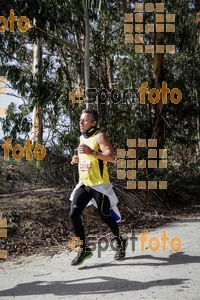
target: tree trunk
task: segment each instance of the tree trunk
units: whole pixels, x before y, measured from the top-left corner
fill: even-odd
[[[164,122],[166,115],[166,105],[162,103],[161,98],[160,100],[155,106],[155,121],[154,125],[153,138],[157,139],[157,143],[159,148],[163,148],[163,147],[165,143],[165,120]],[[152,72],[153,72],[153,87],[158,88],[156,89],[160,90],[162,86],[162,82],[164,81],[163,67],[162,66],[163,54],[155,54],[155,60]]]
[[[160,101],[156,104],[155,105],[155,118],[152,137],[153,139],[157,139],[157,143],[159,148],[163,148],[165,143],[165,125],[166,109],[166,105],[162,103],[162,102],[161,98]],[[163,60],[164,54],[162,53],[155,53],[154,56],[155,57],[150,60],[152,71],[152,83],[151,88],[155,88],[159,90],[159,92],[162,86],[162,82],[164,81],[163,64]],[[155,33],[155,44],[160,45],[158,44],[163,44],[163,35],[159,33]]]
[[[84,72],[85,86],[86,104],[86,108],[90,108],[91,106],[91,104],[89,102],[88,96],[86,92],[89,89],[90,85],[90,72],[89,68],[90,64],[89,59],[89,53],[90,35],[90,29],[89,18],[87,2],[88,2],[87,0],[83,0],[84,15],[85,23],[85,32],[84,51]]]
[[[197,47],[200,47],[200,7],[199,0],[195,0],[195,14],[197,26]],[[197,138],[198,142],[196,150],[196,153],[197,157],[199,156],[200,152],[200,118],[198,114],[197,119]],[[199,109],[199,102],[198,93],[196,89],[196,94],[197,106]]]
[[[106,50],[106,46],[108,34],[108,32],[106,24],[104,24],[104,43],[103,47],[105,55],[101,57],[100,68],[100,81],[102,85],[100,88],[100,91],[98,95],[98,101],[99,115],[99,119],[102,131],[104,131],[106,127],[107,124],[106,119],[106,113],[107,115],[106,108],[106,104],[108,100],[109,96],[109,93],[112,88],[112,77],[111,73],[112,73],[110,57]]]
[[[108,81],[109,83],[108,76],[106,59],[107,58],[103,59],[102,60],[100,64],[100,80],[101,84],[100,89],[98,95],[98,101],[99,117],[99,121],[102,131],[104,131],[106,127],[106,103],[109,96],[109,88]]]
[[[36,42],[33,45],[33,75],[34,81],[38,83],[38,97],[40,97],[40,90],[39,86],[41,82],[42,78],[41,70],[42,58],[42,43],[41,38],[37,38]],[[34,108],[33,111],[33,115],[32,142],[35,144],[42,144],[43,133],[42,114],[42,109],[39,103],[39,101],[37,101],[37,103]]]
[[[125,14],[127,10],[126,7],[126,0],[123,0],[123,16]]]
[[[197,45],[200,46],[200,7],[199,0],[195,0],[195,12],[197,27]]]

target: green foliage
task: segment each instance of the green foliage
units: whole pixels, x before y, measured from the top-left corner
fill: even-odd
[[[6,74],[13,88],[17,89],[18,93],[26,99],[24,104],[17,109],[12,103],[9,108],[8,114],[3,123],[4,136],[10,136],[16,139],[20,133],[29,134],[31,126],[29,116],[35,105],[39,104],[43,111],[43,127],[48,133],[49,138],[46,142],[51,146],[57,145],[72,155],[73,149],[77,147],[79,132],[78,124],[81,111],[86,105],[72,104],[69,99],[69,91],[78,85],[84,88],[84,40],[85,32],[84,13],[82,1],[62,1],[58,0],[42,1],[30,1],[14,0],[5,3],[2,14],[7,15],[12,7],[18,16],[25,15],[32,21],[36,18],[36,26],[24,34],[17,30],[13,33],[7,31],[0,35],[0,47],[1,73]],[[150,89],[153,81],[150,64],[146,55],[134,55],[134,44],[124,44],[123,8],[126,3],[126,12],[133,12],[133,1],[129,3],[123,1],[105,1],[88,1],[89,20],[91,29],[90,46],[90,85],[98,91],[103,88],[109,90],[106,101],[99,95],[93,100],[92,107],[99,109],[101,125],[106,126],[107,133],[115,149],[125,147],[127,138],[151,138],[155,125],[155,106],[149,103],[146,96],[146,105],[140,105],[138,89],[143,82],[147,81]],[[182,91],[182,101],[177,105],[172,104],[168,99],[165,121],[165,131],[166,145],[172,154],[178,153],[181,149],[189,147],[194,151],[187,159],[191,162],[191,156],[199,152],[199,118],[200,112],[199,93],[200,89],[199,85],[200,73],[199,50],[197,42],[197,25],[195,19],[194,0],[171,0],[166,3],[167,12],[176,14],[176,34],[165,34],[164,39],[166,43],[176,44],[176,53],[172,55],[164,55],[163,62],[164,77],[170,89],[177,88]],[[32,45],[38,37],[42,38],[43,48],[43,59],[42,64],[34,82],[32,72]],[[114,81],[116,84],[115,88],[121,92],[121,100],[115,103],[111,100],[110,85]],[[125,89],[130,90],[128,99],[124,100],[122,96]],[[150,43],[153,36],[145,36],[145,42]],[[182,161],[181,163],[185,168],[187,163]]]
[[[26,135],[30,132],[31,126],[31,122],[28,118],[27,113],[27,108],[22,105],[21,105],[18,110],[17,107],[15,103],[11,103],[8,107],[7,114],[3,122],[3,124],[2,128],[5,134],[5,139],[9,137],[13,138],[13,140],[16,140],[19,134],[26,134]]]

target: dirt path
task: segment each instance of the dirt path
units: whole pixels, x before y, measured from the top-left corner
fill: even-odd
[[[9,257],[16,257],[20,255],[29,255],[41,253],[49,253],[53,254],[67,247],[67,241],[72,237],[73,233],[71,222],[69,219],[70,203],[69,198],[71,190],[56,188],[41,188],[39,189],[22,191],[11,194],[0,194],[0,217],[8,219],[8,235],[7,239],[0,239],[0,249],[9,251]],[[122,221],[120,226],[121,232],[126,233],[134,229],[155,228],[172,221],[174,218],[174,212],[169,211],[164,207],[151,199],[147,199],[143,198],[139,195],[134,195],[126,193],[118,189],[119,197],[119,209],[122,215]],[[111,233],[101,221],[97,212],[94,208],[90,207],[85,210],[83,216],[87,235],[91,234],[99,237],[105,234],[107,238],[111,238]]]
[[[70,262],[76,253],[72,252],[66,251],[52,257],[36,255],[1,263],[0,280],[0,299],[15,299],[19,300],[26,299],[69,299],[73,296],[77,299],[101,299],[102,295],[106,299],[169,299],[174,300],[182,299],[199,300],[200,294],[200,256],[199,252],[200,238],[200,217],[195,217],[163,227],[149,232],[145,244],[145,252],[141,252],[139,240],[135,244],[135,252],[130,239],[126,259],[121,262],[115,262],[113,259],[113,251],[109,248],[105,251],[99,251],[103,248],[97,248],[94,252],[93,257],[86,261],[79,267],[71,267]],[[167,251],[162,253],[161,240],[160,240],[160,246],[157,252],[151,252],[150,238],[153,236],[160,239],[162,234],[162,230],[166,230],[170,240],[176,235],[182,240],[182,248],[177,252],[173,252],[170,248],[170,243],[167,244]],[[101,258],[97,256],[101,253]]]

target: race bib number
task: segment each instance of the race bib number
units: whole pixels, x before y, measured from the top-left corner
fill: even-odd
[[[90,160],[84,160],[86,161],[81,161],[79,162],[80,170],[86,170],[86,171],[91,169],[91,164]]]

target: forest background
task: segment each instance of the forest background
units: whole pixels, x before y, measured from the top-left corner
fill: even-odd
[[[18,106],[12,102],[9,106],[6,117],[1,119],[4,137],[1,141],[1,146],[8,137],[12,137],[13,146],[17,144],[24,145],[26,138],[30,137],[35,145],[42,144],[47,148],[47,154],[41,163],[33,159],[29,161],[23,159],[19,162],[12,159],[5,161],[3,157],[3,148],[0,149],[0,192],[4,201],[11,192],[32,191],[36,188],[58,187],[64,196],[66,190],[71,191],[77,180],[77,170],[70,164],[73,153],[78,144],[79,130],[79,119],[82,109],[89,107],[97,109],[100,117],[100,125],[110,139],[115,151],[126,148],[127,139],[157,139],[159,148],[166,148],[168,152],[168,169],[147,169],[138,171],[138,178],[168,181],[168,189],[160,191],[131,191],[143,206],[149,196],[161,205],[161,211],[177,205],[193,207],[199,199],[200,155],[200,61],[199,57],[200,33],[200,5],[198,0],[169,0],[165,2],[166,13],[175,14],[175,33],[145,33],[144,44],[175,44],[175,53],[135,54],[134,43],[130,44],[125,43],[124,30],[124,14],[133,13],[135,3],[165,3],[162,1],[92,0],[74,1],[66,0],[30,1],[16,0],[10,1],[2,0],[0,6],[0,15],[8,17],[12,8],[17,17],[25,16],[31,21],[31,28],[26,32],[20,32],[16,23],[14,33],[7,30],[0,34],[0,76],[6,76],[11,88],[17,91],[24,103]],[[140,104],[138,90],[144,82],[148,82],[148,89],[156,88],[160,90],[163,81],[167,82],[168,89],[178,88],[182,94],[182,101],[176,105],[168,100],[167,104],[151,104],[146,97],[146,104]],[[116,165],[110,165],[111,179],[118,190],[119,197],[128,199],[130,191],[125,190],[126,180],[117,179]],[[70,92],[78,88],[85,91],[96,88],[97,94],[83,94],[82,103],[74,103],[70,98]],[[145,15],[145,22],[155,22],[152,13]],[[20,214],[18,211],[11,221],[15,223]],[[126,95],[122,94],[126,89],[132,91]],[[8,217],[3,209],[1,215]],[[135,212],[130,204],[131,213]],[[114,94],[113,89],[119,91]]]

